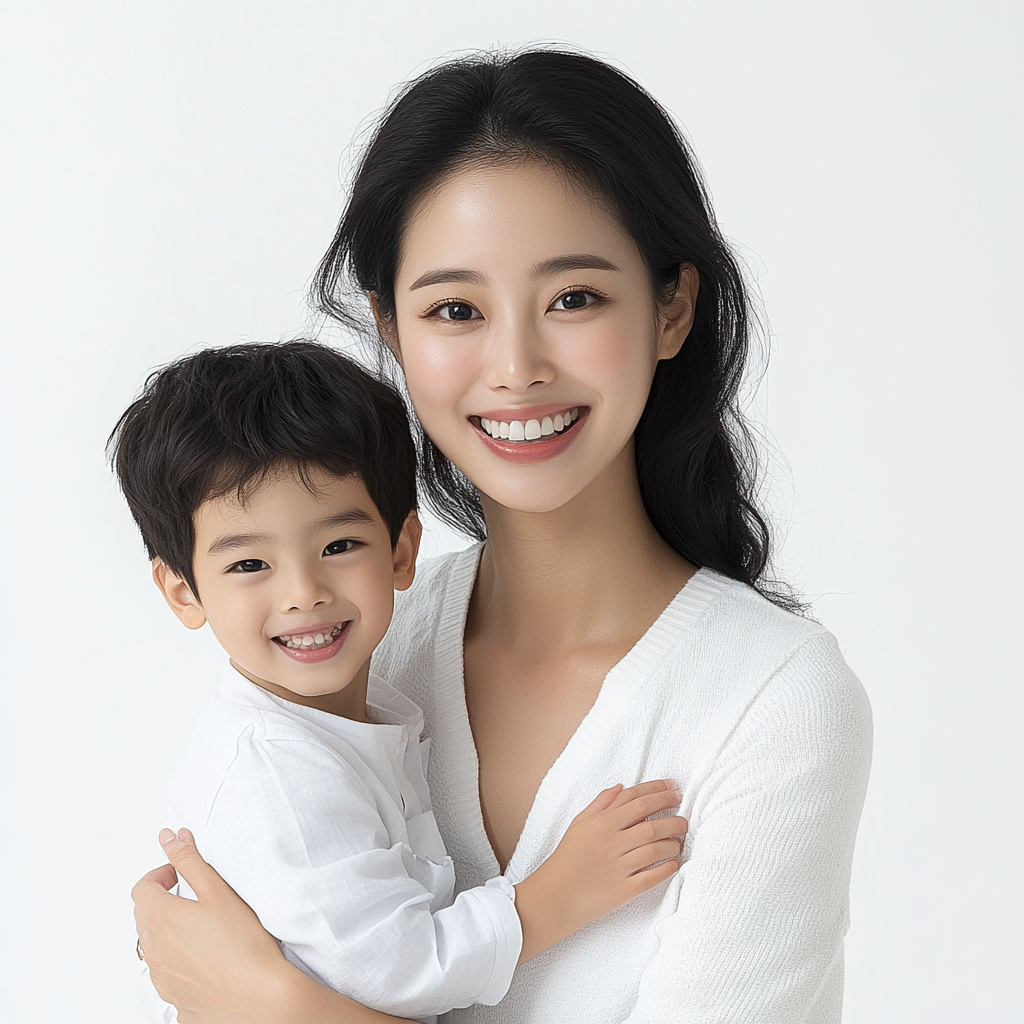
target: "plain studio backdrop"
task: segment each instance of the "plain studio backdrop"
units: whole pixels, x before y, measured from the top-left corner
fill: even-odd
[[[763,296],[771,327],[772,369],[750,407],[777,449],[773,505],[790,527],[780,565],[804,590],[869,690],[876,717],[876,759],[854,867],[847,978],[847,1024],[1019,1020],[1021,944],[1021,480],[1022,82],[1022,5],[1008,2],[637,2],[552,0],[203,3],[7,2],[2,16],[3,392],[3,808],[3,1018],[11,1024],[135,1021],[135,935],[128,892],[136,877],[158,863],[162,785],[223,659],[210,634],[186,633],[152,587],[142,546],[103,459],[104,438],[151,368],[192,349],[301,331],[308,278],[332,236],[359,138],[397,85],[453,51],[554,40],[583,47],[633,74],[685,127],[706,173],[723,232],[737,243]],[[426,545],[432,552],[463,542],[434,527]]]

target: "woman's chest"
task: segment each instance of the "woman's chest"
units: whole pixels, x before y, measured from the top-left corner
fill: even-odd
[[[621,651],[607,648],[576,651],[570,656],[540,658],[467,641],[465,649],[465,689],[467,713],[477,753],[480,803],[485,831],[503,870],[511,858],[542,783],[573,738],[597,701],[607,672],[621,658]]]

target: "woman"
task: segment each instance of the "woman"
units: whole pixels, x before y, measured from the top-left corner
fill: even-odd
[[[335,315],[352,318],[344,284],[349,275],[369,298],[380,336],[399,362],[421,425],[424,493],[441,515],[485,543],[425,565],[375,660],[375,669],[422,705],[433,744],[429,778],[439,824],[465,887],[504,870],[514,882],[540,862],[596,787],[660,777],[679,779],[690,829],[675,879],[520,967],[503,1003],[450,1013],[458,1021],[838,1021],[850,862],[869,759],[870,721],[865,698],[827,631],[794,613],[796,602],[766,579],[770,536],[753,498],[752,457],[736,402],[748,340],[748,306],[740,271],[718,232],[693,160],[665,113],[627,77],[586,56],[541,51],[451,62],[417,80],[389,111],[364,157],[346,213],[315,280],[316,296]],[[186,842],[172,838],[167,853],[200,896],[198,906],[168,896],[169,868],[152,873],[135,888],[140,936],[157,985],[180,1008],[180,1020],[341,1021],[388,1019],[318,987],[285,963],[252,916]]]

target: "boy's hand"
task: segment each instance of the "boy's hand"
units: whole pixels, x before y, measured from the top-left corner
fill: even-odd
[[[671,877],[678,870],[682,841],[688,826],[686,819],[675,815],[647,821],[650,815],[679,806],[679,795],[674,782],[659,780],[624,789],[621,784],[604,791],[574,819],[554,852],[536,871],[516,886],[516,905],[524,931],[520,964],[592,921],[603,916]]]

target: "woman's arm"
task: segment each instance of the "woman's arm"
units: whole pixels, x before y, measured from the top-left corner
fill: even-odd
[[[867,779],[871,738],[870,710],[859,682],[845,664],[832,637],[822,633],[806,643],[768,679],[722,747],[690,810],[690,831],[680,875],[678,910],[657,924],[658,951],[646,967],[629,1024],[661,1024],[669,1007],[673,1018],[695,1024],[753,1021],[781,1024],[838,1024],[841,1010],[843,938],[848,926],[848,888],[854,841]]]
[[[322,987],[285,960],[275,940],[261,926],[254,913],[200,856],[188,831],[183,829],[180,837],[165,829],[159,836],[170,863],[146,874],[132,891],[139,941],[159,995],[177,1007],[179,1024],[400,1024],[401,1019],[373,1010]],[[166,891],[175,884],[177,870],[197,894],[197,901],[180,898]]]

